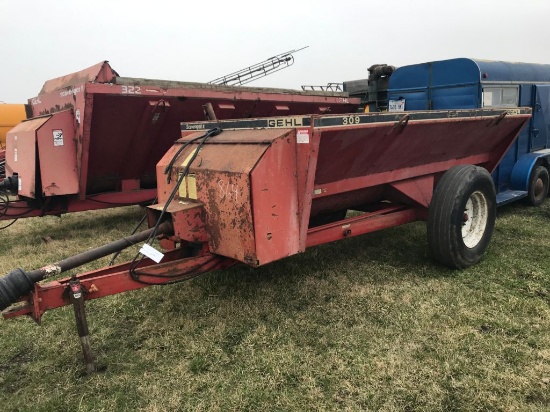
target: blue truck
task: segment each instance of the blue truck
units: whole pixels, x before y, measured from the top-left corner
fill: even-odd
[[[522,199],[535,206],[542,204],[548,195],[550,162],[550,65],[481,60],[465,58],[457,58],[398,67],[388,76],[389,82],[387,93],[387,110],[392,111],[425,110],[439,110],[499,107],[532,107],[532,118],[506,153],[493,175],[497,196],[497,204],[501,205]]]

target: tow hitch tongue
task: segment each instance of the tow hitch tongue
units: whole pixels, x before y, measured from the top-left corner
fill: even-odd
[[[122,250],[145,240],[154,234],[171,234],[173,230],[171,222],[166,221],[157,228],[152,228],[97,248],[71,257],[29,272],[19,268],[14,270],[4,277],[0,278],[0,310],[4,310],[19,300],[24,296],[32,292],[36,283],[42,280]],[[85,294],[88,292],[77,278],[73,277],[67,287],[68,298],[73,306],[77,328],[80,339],[87,373],[92,373],[96,370],[91,349],[88,326],[85,309]]]
[[[56,263],[45,266],[39,269],[27,272],[19,268],[14,270],[4,277],[0,278],[0,310],[4,310],[32,291],[36,283],[49,277],[56,275],[125,249],[149,238],[155,230],[154,228],[146,230],[80,254],[67,258]],[[170,234],[173,230],[171,222],[167,221],[157,227],[156,234]]]

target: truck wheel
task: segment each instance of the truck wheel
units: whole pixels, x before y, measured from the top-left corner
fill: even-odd
[[[496,216],[496,195],[493,180],[487,170],[481,167],[469,165],[454,166],[445,173],[436,186],[429,208],[427,229],[428,241],[429,246],[436,260],[449,267],[459,269],[465,268],[474,264],[481,260],[487,249],[493,232]]]
[[[530,177],[528,192],[528,196],[527,198],[530,205],[535,206],[540,206],[545,200],[548,194],[549,188],[549,174],[547,169],[543,166],[536,166],[533,170]]]

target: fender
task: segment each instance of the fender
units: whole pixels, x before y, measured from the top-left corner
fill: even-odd
[[[546,159],[546,165],[548,165],[550,158],[550,149],[545,149],[523,155],[518,160],[513,167],[510,182],[510,188],[514,190],[529,191],[529,181],[532,170],[540,159]]]

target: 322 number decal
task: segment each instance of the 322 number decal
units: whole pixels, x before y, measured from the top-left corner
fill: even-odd
[[[122,94],[141,94],[141,88],[138,86],[136,86],[122,85]]]

